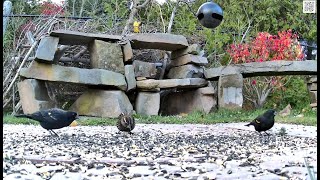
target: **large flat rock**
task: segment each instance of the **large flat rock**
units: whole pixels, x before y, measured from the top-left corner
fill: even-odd
[[[194,64],[199,66],[203,66],[208,64],[208,61],[206,57],[199,56],[197,55],[188,54],[183,56],[177,58],[177,59],[171,61],[170,65],[175,66],[179,66],[187,64]]]
[[[217,99],[215,95],[215,89],[212,87],[202,87],[204,88],[199,88],[194,90],[190,90],[175,92],[173,92],[163,97],[164,98],[161,105],[161,109],[160,111],[162,115],[177,115],[182,113],[186,113],[186,114],[194,112],[196,110],[206,113],[206,114],[216,109],[217,101]]]
[[[139,92],[136,99],[135,106],[136,111],[138,114],[149,115],[158,115],[159,110],[160,106],[160,93],[158,92]]]
[[[230,75],[224,75],[219,78],[218,85],[218,104],[219,108],[232,109],[232,110],[237,109],[242,109],[243,101],[243,96],[242,92],[243,86],[243,78],[241,74],[234,74]]]
[[[89,116],[104,117],[115,118],[119,116],[121,112],[130,112],[134,109],[133,108],[128,98],[124,92],[119,90],[111,91],[107,90],[103,90],[89,89],[89,90],[82,94],[70,108],[70,110],[78,112],[80,116],[81,115]]]
[[[173,79],[193,78],[202,78],[203,76],[203,68],[201,67],[196,66],[192,64],[189,64],[181,66],[171,68],[168,73],[167,76],[168,78]]]
[[[124,68],[123,55],[122,50],[120,45],[116,43],[111,43],[99,40],[94,40],[93,42],[89,44],[90,59],[91,59],[90,63],[92,68],[104,69],[119,73],[124,74]]]
[[[175,59],[184,55],[188,54],[199,55],[201,50],[199,45],[197,44],[193,44],[189,46],[188,47],[188,48],[181,49],[176,51],[173,51],[171,54],[171,59]]]
[[[48,91],[44,81],[40,81],[35,79],[26,79],[18,83],[18,89],[20,97],[20,99],[23,111],[25,114],[29,114],[33,113],[37,111],[46,109],[53,108],[56,106],[55,102],[51,100],[48,94]]]
[[[59,38],[47,36],[42,38],[36,51],[35,60],[40,62],[49,63],[53,63],[54,58],[55,54],[58,49],[58,46]]]
[[[218,80],[219,76],[226,75],[241,73],[245,79],[246,77],[261,76],[267,76],[290,75],[317,75],[317,61],[313,60],[307,60],[305,61],[277,61],[261,62],[257,62],[241,64],[227,66],[223,66],[216,68],[205,69],[204,74],[207,79]]]
[[[98,34],[92,33],[86,33],[75,31],[65,30],[61,29],[59,30],[51,31],[50,36],[59,37],[59,44],[68,45],[87,45],[91,42],[96,39],[99,40],[111,42],[116,42],[120,40],[121,40],[121,36],[117,35]]]
[[[65,82],[82,84],[89,85],[94,85],[112,87],[122,90],[126,90],[127,86],[125,76],[119,73],[114,72],[102,69],[87,69],[72,67],[68,67],[57,65],[41,63],[34,61],[29,68],[21,68],[20,75],[27,78],[31,78],[40,80],[44,80],[58,82]]]
[[[186,38],[184,36],[164,33],[140,33],[136,34],[132,34],[126,37],[130,40],[133,49],[157,49],[169,51],[173,51],[181,49],[186,48],[188,47],[188,43]]]
[[[186,88],[203,87],[207,85],[208,83],[205,79],[199,78],[188,78],[184,79],[173,79],[159,80],[149,79],[145,80],[137,81],[137,88],[142,89],[146,89],[165,88]]]

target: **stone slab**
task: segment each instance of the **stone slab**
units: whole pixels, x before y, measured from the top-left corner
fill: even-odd
[[[79,115],[103,117],[115,118],[119,116],[121,112],[131,112],[133,109],[132,105],[129,100],[125,93],[122,91],[117,90],[113,91],[109,90],[103,90],[89,89],[89,90],[82,94],[70,108],[70,110],[78,112]]]
[[[193,78],[202,78],[203,76],[203,68],[201,67],[196,66],[192,64],[188,64],[186,65],[180,66],[171,68],[168,73],[167,76],[168,78],[172,79],[176,79]]]
[[[314,83],[315,82],[316,84],[317,80],[317,76],[316,75],[314,76],[310,76],[307,78],[307,82],[310,83]]]
[[[136,88],[136,81],[134,72],[134,68],[133,65],[125,65],[125,76],[127,84],[127,91],[130,91]]]
[[[208,83],[205,79],[199,78],[188,78],[184,79],[174,79],[158,80],[150,79],[139,81],[137,81],[137,88],[142,89],[149,89],[162,88],[160,89],[167,88],[190,88],[203,87],[207,85]]]
[[[109,42],[116,42],[121,40],[122,39],[121,36],[117,35],[98,34],[92,33],[87,33],[75,31],[65,30],[61,29],[59,30],[51,31],[50,36],[57,37],[59,37],[59,44],[68,45],[87,45],[93,41],[93,40],[98,39],[96,40],[101,40]]]
[[[197,44],[193,44],[191,45],[186,48],[174,51],[172,51],[171,55],[171,59],[175,59],[184,55],[188,54],[199,55],[201,50],[199,45]]]
[[[139,92],[136,99],[135,105],[135,109],[138,114],[149,115],[158,115],[159,110],[160,106],[160,93],[158,92]]]
[[[243,78],[241,74],[235,74],[231,75],[225,75],[220,77],[218,83],[218,104],[219,108],[232,109],[242,109],[243,101],[243,96],[242,92],[243,84]]]
[[[126,62],[131,62],[133,57],[133,51],[131,45],[131,44],[128,40],[124,45],[120,46],[122,47],[123,57],[123,61]]]
[[[216,68],[205,69],[204,74],[206,78],[212,80],[218,80],[219,76],[240,73],[242,74],[244,78],[248,77],[259,76],[267,76],[290,75],[317,75],[317,61],[311,60],[307,60],[305,61],[279,61],[257,62],[247,63],[227,66],[223,66]]]
[[[120,45],[116,43],[111,43],[99,40],[94,40],[93,42],[89,44],[90,59],[91,68],[105,69],[108,70],[119,73],[124,74],[124,68],[123,55],[122,50]]]
[[[311,91],[317,91],[317,83],[308,83],[307,86],[308,90]]]
[[[59,38],[55,37],[45,36],[47,37],[43,37],[40,42],[36,51],[35,60],[40,62],[49,63],[53,63],[54,57],[56,52],[58,48],[58,46]]]
[[[174,51],[180,49],[187,48],[188,44],[187,40],[184,36],[165,33],[138,33],[136,34],[132,34],[127,36],[131,43],[132,48],[135,49],[156,49],[170,51]]]
[[[125,80],[125,76],[119,73],[101,69],[87,69],[72,67],[67,67],[58,65],[50,64],[38,63],[34,61],[29,68],[21,68],[20,75],[27,78],[32,78],[40,80],[44,80],[58,82],[64,82],[81,84],[90,85],[103,86],[117,88],[121,90],[127,90],[127,85]]]
[[[177,58],[177,59],[172,60],[170,63],[171,66],[181,66],[187,64],[194,64],[199,66],[203,66],[208,64],[208,61],[206,57],[199,56],[197,55],[188,54],[183,56]]]
[[[311,103],[317,103],[317,91],[309,91],[309,95],[311,99]]]
[[[143,62],[144,61],[135,60],[133,63],[134,70],[135,76],[136,77],[142,77],[151,78],[155,78],[157,74],[157,69],[155,63]]]
[[[208,113],[213,111],[216,110],[217,103],[217,99],[215,95],[215,91],[213,87],[203,87],[205,88],[201,88],[194,90],[190,90],[179,92],[174,92],[167,95],[162,98],[164,98],[161,104],[161,109],[160,111],[162,115],[177,115],[183,113],[187,114],[196,111],[201,111],[205,113]]]
[[[21,103],[23,111],[25,114],[29,114],[33,113],[37,111],[46,109],[53,108],[55,107],[55,103],[52,101],[48,95],[48,92],[44,81],[42,81],[34,79],[25,79],[17,84]]]

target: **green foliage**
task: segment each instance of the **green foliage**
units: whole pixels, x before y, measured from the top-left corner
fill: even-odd
[[[275,89],[273,93],[271,95],[267,100],[266,105],[266,107],[273,107],[274,103],[280,109],[282,109],[289,104],[290,104],[292,108],[297,110],[300,111],[305,108],[309,107],[310,103],[310,99],[309,92],[307,88],[307,84],[305,78],[305,76],[289,76],[285,77],[290,79],[287,84],[284,85],[285,89],[286,90],[279,89]]]
[[[228,64],[227,55],[225,54],[226,46],[232,43],[239,43],[242,39],[246,41],[255,36],[259,32],[268,32],[271,34],[277,34],[278,31],[293,29],[301,37],[309,40],[316,41],[317,37],[316,33],[317,29],[316,14],[306,14],[302,13],[302,1],[297,1],[285,0],[281,1],[267,0],[262,1],[250,0],[246,1],[228,0],[216,0],[215,2],[221,6],[224,12],[224,18],[220,26],[213,30],[208,29],[201,27],[186,5],[181,5],[179,8],[174,21],[174,27],[173,31],[187,36],[199,34],[204,43],[204,48],[211,64],[211,66],[218,66],[224,64]],[[206,1],[204,0],[200,0],[190,5],[192,10],[196,12],[199,6]],[[243,39],[243,35],[247,32],[246,36]],[[190,23],[195,24],[196,25],[187,25]],[[250,27],[248,30],[249,23],[250,21]]]
[[[225,123],[246,122],[250,121],[259,115],[260,115],[267,109],[260,109],[252,111],[238,110],[231,110],[222,109],[208,114],[198,111],[196,111],[187,115],[167,116],[151,116],[134,114],[137,124],[156,124],[160,123],[169,124],[208,124]],[[298,124],[305,125],[316,126],[317,122],[317,116],[316,112],[312,111],[313,112],[303,112],[304,117],[292,117],[294,116],[282,117],[276,116],[275,118],[278,123]],[[78,125],[87,126],[104,126],[108,125],[115,126],[117,121],[117,118],[106,118],[84,117],[80,117],[77,121]],[[35,121],[30,120],[23,118],[17,118],[10,115],[5,115],[3,123],[6,124],[39,124]]]

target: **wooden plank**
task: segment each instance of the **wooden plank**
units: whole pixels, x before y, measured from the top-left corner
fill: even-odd
[[[111,42],[116,42],[122,39],[121,36],[117,35],[98,34],[92,33],[85,33],[76,31],[64,30],[59,30],[51,31],[50,36],[59,37],[60,41],[59,40],[59,44],[68,45],[87,45],[93,41],[95,39]]]

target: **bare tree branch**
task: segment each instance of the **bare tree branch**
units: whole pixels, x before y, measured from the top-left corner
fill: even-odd
[[[150,1],[151,0],[145,0],[144,4],[138,5],[138,0],[133,0],[133,8],[132,8],[125,26],[121,34],[123,36],[127,34],[128,32],[129,27],[132,23],[133,25],[134,18],[138,11],[138,9],[144,8]]]
[[[159,5],[158,4],[160,16],[163,26],[163,32],[165,33],[166,30],[164,20],[162,15],[161,6]]]
[[[251,26],[251,21],[247,13],[247,12],[243,6],[242,7],[247,17],[248,21],[248,26],[243,36],[242,37],[241,41],[240,42],[240,43],[244,43],[243,42],[247,34],[248,33]]]
[[[175,3],[177,4],[175,5],[173,10],[171,14],[170,20],[168,25],[168,29],[167,32],[170,33],[171,33],[173,23],[175,16],[175,14],[179,5],[180,0],[179,2],[179,0]]]

